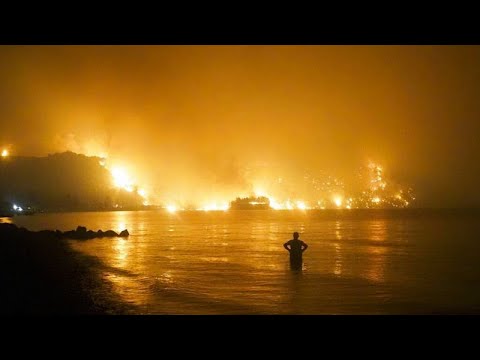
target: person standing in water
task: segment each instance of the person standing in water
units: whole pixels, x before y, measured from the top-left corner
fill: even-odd
[[[304,251],[308,248],[307,244],[301,240],[299,240],[299,233],[294,231],[293,236],[294,239],[290,240],[283,245],[286,250],[290,252],[290,264],[292,269],[301,269],[303,260],[302,256]]]

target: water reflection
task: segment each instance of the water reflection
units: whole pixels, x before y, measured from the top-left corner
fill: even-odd
[[[340,221],[336,221],[335,226],[335,235],[337,240],[342,240],[342,235],[341,233],[342,225]]]
[[[126,240],[122,238],[115,238],[115,240],[113,248],[115,252],[114,256],[116,260],[115,265],[122,268],[126,268],[128,265],[128,258],[130,247]]]
[[[304,265],[303,261],[300,261],[290,260],[290,270],[295,273],[298,272],[302,272]]]
[[[203,261],[215,263],[218,262],[225,262],[223,263],[229,262],[229,258],[227,257],[201,257],[200,259]]]
[[[256,267],[263,265],[259,263],[256,255],[265,252],[265,239],[267,234],[267,228],[266,224],[262,223],[257,223],[250,229],[249,240],[244,244],[249,248],[251,264]],[[284,243],[280,244],[280,246]]]
[[[378,294],[387,282],[402,276],[402,266],[406,267],[405,257],[399,258],[399,246],[393,246],[408,236],[410,229],[403,225],[401,233],[395,220],[364,218],[347,219],[343,218],[307,218],[284,213],[275,213],[276,219],[251,213],[215,214],[191,213],[180,216],[154,212],[113,212],[109,213],[64,214],[61,222],[58,215],[40,215],[27,220],[41,228],[55,227],[59,224],[68,231],[75,224],[83,224],[90,228],[109,228],[119,231],[127,228],[131,234],[129,238],[98,239],[81,242],[74,242],[76,249],[98,257],[107,265],[106,276],[125,300],[148,308],[148,313],[226,313],[236,311],[243,313],[329,313],[337,311],[337,307],[362,306],[368,303],[378,307]],[[293,231],[299,231],[301,239],[309,244],[301,270],[290,270],[288,252],[283,249],[283,243],[291,239]],[[398,272],[389,272],[393,267],[398,265]],[[351,308],[353,313],[360,310]]]
[[[307,275],[301,270],[291,270],[291,268],[287,277],[288,280],[286,285],[288,292],[287,291],[288,296],[283,299],[287,304],[286,309],[282,310],[287,313],[297,314],[308,313],[306,304],[321,295],[317,291],[318,289],[312,288]]]
[[[342,248],[340,243],[335,243],[334,246],[335,250],[334,265],[334,274],[339,276],[340,275],[342,274],[342,254],[341,252]]]
[[[130,214],[126,213],[128,212],[120,211],[116,211],[118,212],[114,212],[115,216],[115,230],[118,232],[122,231],[126,229],[127,229],[126,222],[127,224],[127,220]]]
[[[374,220],[369,222],[368,227],[368,232],[369,236],[368,239],[378,243],[378,245],[367,246],[367,261],[366,278],[375,282],[385,282],[385,269],[388,252],[390,251],[390,247],[385,246],[384,242],[386,241],[387,231],[387,224],[385,220]]]
[[[165,285],[167,284],[171,284],[174,282],[174,278],[172,272],[173,271],[165,271],[157,277],[157,280],[161,282],[161,283]]]
[[[385,220],[374,220],[369,222],[368,228],[369,232],[369,239],[376,241],[384,241],[386,240],[387,230],[387,225]]]

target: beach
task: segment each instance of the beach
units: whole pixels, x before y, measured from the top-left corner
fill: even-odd
[[[0,276],[1,280],[0,313],[4,315],[83,315],[122,314],[129,313],[131,307],[126,306],[110,288],[111,284],[100,277],[102,265],[100,259],[73,251],[65,239],[60,239],[47,232],[33,232],[20,229],[12,224],[0,223]]]
[[[16,251],[15,256],[1,255],[7,258],[1,263],[10,275],[9,291],[17,290],[16,299],[10,295],[9,308],[2,307],[2,312],[34,311],[48,313],[114,314],[370,314],[480,314],[479,268],[480,254],[480,212],[475,210],[442,210],[412,209],[408,210],[332,211],[283,211],[249,210],[206,212],[179,212],[172,214],[159,211],[133,211],[36,214],[11,218],[16,225],[34,231],[45,229],[73,230],[80,224],[90,229],[111,229],[117,232],[128,229],[129,237],[95,238],[88,240],[68,240],[48,239],[8,240],[9,252]],[[302,271],[292,271],[289,266],[288,253],[283,247],[295,230],[308,245]],[[16,279],[24,294],[19,294],[12,279]],[[20,274],[17,278],[11,277],[13,267]]]

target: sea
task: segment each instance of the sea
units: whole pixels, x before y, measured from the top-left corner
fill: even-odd
[[[468,209],[404,209],[399,210],[328,210],[284,211],[278,210],[180,211],[173,213],[162,211],[138,211],[39,213],[32,216],[15,216],[11,221],[30,230],[57,229],[64,231],[74,229],[80,225],[93,230],[129,230],[129,238],[102,238],[90,240],[68,240],[76,252],[96,257],[104,265],[97,268],[98,276],[110,284],[104,291],[113,291],[138,314],[480,314],[480,211]],[[302,269],[290,269],[289,253],[283,247],[295,231],[300,233],[300,239],[310,245],[304,254]]]

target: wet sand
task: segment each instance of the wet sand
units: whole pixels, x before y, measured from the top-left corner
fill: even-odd
[[[0,315],[80,315],[125,314],[134,312],[132,306],[123,302],[114,292],[109,282],[101,277],[101,269],[103,265],[97,258],[77,253],[70,248],[67,240],[59,238],[46,231],[32,232],[11,224],[0,224]]]

